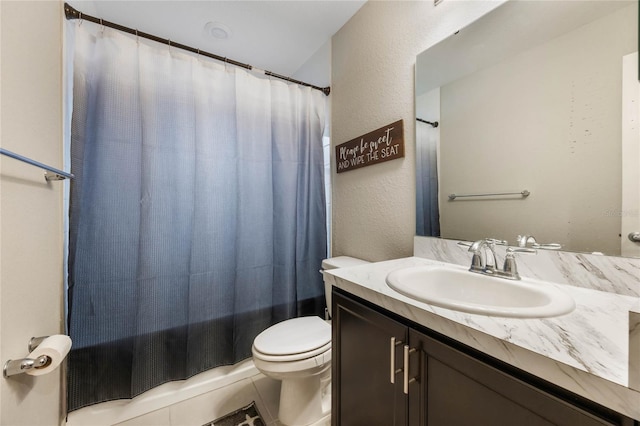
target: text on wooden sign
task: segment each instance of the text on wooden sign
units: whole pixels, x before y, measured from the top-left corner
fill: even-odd
[[[336,163],[337,173],[343,172],[398,158],[404,157],[403,120],[400,120],[393,123],[368,133],[364,135],[339,145],[335,147]]]

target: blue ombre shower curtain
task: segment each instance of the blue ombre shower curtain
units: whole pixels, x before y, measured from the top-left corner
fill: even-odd
[[[259,78],[247,72],[163,46],[154,45],[107,28],[84,22],[69,24],[70,43],[74,43],[73,111],[71,129],[71,163],[76,178],[71,185],[68,281],[68,328],[75,345],[69,359],[69,410],[104,401],[132,397],[165,382],[183,379],[217,366],[232,364],[250,356],[253,337],[271,324],[295,316],[321,314],[324,310],[323,287],[319,267],[326,254],[326,242],[322,136],[325,110],[325,96],[317,90]]]
[[[416,120],[416,234],[422,236],[427,236],[440,237],[440,232],[438,175],[437,164],[437,141],[435,135],[435,128],[428,124]]]

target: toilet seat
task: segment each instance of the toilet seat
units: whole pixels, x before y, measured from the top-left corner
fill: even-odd
[[[331,327],[327,322],[316,316],[289,319],[276,324],[266,329],[255,338],[252,349],[254,356],[266,361],[279,362],[296,361],[313,357],[331,349]]]
[[[317,374],[320,374],[330,368],[332,351],[329,349],[317,355],[296,360],[278,360],[274,361],[261,359],[260,354],[253,351],[253,357],[255,365],[259,370],[273,378],[282,379],[286,376],[292,378],[302,374],[302,378]]]
[[[265,354],[261,352],[254,346],[252,348],[253,357],[264,361],[275,362],[286,362],[299,361],[314,357],[322,354],[326,352],[330,352],[331,348],[331,341],[321,347],[307,352],[303,352],[294,354],[284,355],[273,355]]]

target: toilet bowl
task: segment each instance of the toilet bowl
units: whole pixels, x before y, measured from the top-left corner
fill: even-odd
[[[316,316],[289,319],[276,324],[263,331],[254,340],[252,348],[253,358],[256,368],[269,377],[282,381],[278,419],[285,426],[302,426],[311,425],[330,415],[331,326],[328,322]],[[322,270],[353,266],[368,263],[362,260],[344,256],[333,258],[322,261]],[[331,308],[331,288],[325,282],[325,296],[329,313]]]

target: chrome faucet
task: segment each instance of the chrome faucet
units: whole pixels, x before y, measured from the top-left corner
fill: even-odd
[[[537,242],[534,236],[530,235],[518,235],[517,240],[519,248],[520,247],[528,247],[537,244]]]
[[[537,249],[558,250],[562,248],[561,244],[555,243],[549,243],[541,244],[537,242],[533,235],[518,235],[517,240],[518,246],[523,248],[528,247]]]
[[[494,273],[497,269],[497,261],[495,249],[496,240],[486,238],[488,239],[479,240],[472,243],[468,250],[468,251],[473,253],[472,261],[470,271],[488,274]]]
[[[486,238],[470,244],[458,243],[464,245],[469,245],[468,251],[473,253],[471,264],[469,271],[508,279],[517,280],[521,279],[517,269],[515,258],[515,253],[538,253],[535,249],[523,247],[508,247],[506,251],[506,255],[503,268],[501,270],[498,266],[495,250],[495,244],[505,245],[509,244],[505,241]]]

